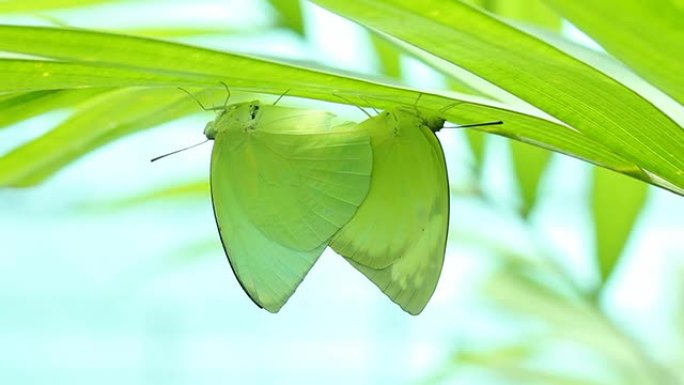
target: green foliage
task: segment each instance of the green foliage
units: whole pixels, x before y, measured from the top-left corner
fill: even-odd
[[[39,115],[57,109],[68,107],[99,94],[105,90],[92,88],[94,89],[72,90],[48,90],[6,94],[0,97],[0,109],[3,113],[0,117],[0,128],[3,128],[28,118]]]
[[[383,2],[369,1],[344,2],[329,0],[321,0],[317,3],[371,28],[375,28],[423,49],[437,56],[472,72],[523,99],[643,168],[679,186],[684,184],[684,158],[678,155],[684,153],[684,132],[668,117],[646,100],[604,74],[546,44],[493,19],[480,11],[457,2],[445,3],[437,0],[422,2],[396,0]],[[414,27],[405,29],[407,23]]]
[[[682,156],[682,130],[648,101],[591,67],[528,35],[522,33],[473,8],[457,3],[443,3],[425,6],[414,3],[369,1],[353,2],[320,1],[320,4],[360,22],[405,44],[414,46],[413,56],[438,58],[443,66],[466,69],[521,99],[523,103],[502,104],[493,99],[469,97],[452,93],[410,89],[365,78],[360,75],[351,76],[314,65],[294,65],[166,42],[81,30],[8,26],[0,27],[0,50],[34,56],[36,60],[3,59],[0,63],[0,91],[14,93],[91,88],[152,87],[172,87],[183,86],[218,87],[218,81],[226,81],[233,89],[276,94],[289,89],[291,95],[340,102],[333,93],[344,94],[355,104],[383,108],[401,104],[412,104],[422,92],[421,107],[437,110],[455,102],[460,104],[444,113],[447,118],[462,123],[496,119],[504,120],[506,124],[479,129],[577,157],[682,194],[684,183]],[[411,20],[414,27],[408,30],[392,20]],[[429,15],[428,9],[440,9],[440,21]],[[0,165],[9,167],[8,159],[0,157]]]
[[[149,191],[129,195],[124,198],[103,202],[98,202],[97,205],[92,207],[88,206],[87,208],[93,208],[97,207],[106,209],[119,210],[127,208],[135,207],[139,205],[154,202],[174,201],[183,200],[206,200],[210,199],[210,187],[207,178],[199,180],[177,184]]]
[[[600,291],[613,275],[648,194],[646,182],[684,196],[684,108],[684,85],[680,67],[684,59],[681,2],[605,1],[587,5],[573,0],[519,1],[461,1],[361,0],[319,0],[314,2],[367,28],[383,72],[392,81],[322,66],[315,62],[268,59],[148,38],[152,36],[165,39],[206,35],[230,36],[255,31],[202,26],[140,26],[109,33],[77,28],[0,25],[0,105],[0,129],[52,111],[69,111],[69,117],[38,137],[0,155],[0,186],[28,187],[42,182],[80,157],[111,142],[197,111],[196,103],[176,88],[185,86],[202,101],[222,101],[220,81],[228,83],[238,99],[242,93],[283,94],[338,103],[347,103],[382,109],[414,104],[419,98],[418,108],[444,112],[445,118],[460,124],[503,119],[505,125],[481,127],[466,132],[479,171],[486,154],[485,142],[491,133],[511,139],[511,160],[522,200],[519,212],[524,220],[537,204],[539,184],[552,152],[569,155],[601,167],[592,171],[593,183],[589,194],[596,241],[595,266],[601,278]],[[634,342],[614,328],[594,302],[593,292],[574,287],[569,297],[508,266],[503,274],[496,274],[488,288],[490,297],[512,313],[544,322],[556,336],[568,334],[616,361],[615,368],[631,367],[630,375],[617,376],[619,383],[660,383],[659,368],[637,352]],[[453,359],[460,364],[490,367],[508,378],[527,383],[595,383],[593,379],[559,376],[546,370],[524,365],[538,346],[516,345],[485,352],[463,351]],[[29,13],[47,18],[46,12],[115,3],[101,0],[13,0],[0,2],[0,13],[13,16]],[[400,55],[412,56],[446,77],[443,89],[411,88],[401,83]],[[122,206],[178,197],[207,197],[207,181],[172,187],[116,202]],[[287,27],[301,36],[306,33],[301,2],[294,0],[271,0],[278,17],[271,27]],[[556,33],[564,17],[599,43],[612,56],[580,46]],[[549,280],[565,279],[556,270]],[[653,91],[662,90],[670,99]]]
[[[43,136],[17,148],[4,155],[1,162],[3,166],[0,170],[0,184],[7,186],[23,187],[37,184],[77,158],[107,143],[134,132],[173,120],[197,109],[194,101],[179,93],[172,93],[162,88],[125,88],[95,95],[74,91],[67,95],[73,99],[88,96],[92,97],[76,107],[77,111],[68,119]],[[51,103],[65,102],[63,92],[55,92],[49,95]],[[97,129],[86,129],[90,127],[97,127]]]
[[[116,2],[121,2],[127,0],[34,0],[30,1],[18,0],[6,0],[1,2],[0,3],[0,13],[12,13],[27,12],[44,11],[57,9],[74,8],[98,4]]]
[[[526,218],[536,203],[537,191],[541,178],[548,165],[551,155],[548,151],[530,146],[523,143],[512,141],[511,143],[512,159],[521,194],[522,202],[520,210],[522,216]]]
[[[300,0],[269,0],[269,2],[276,10],[283,25],[288,28],[302,35],[305,35],[305,29]]]
[[[393,44],[378,34],[372,33],[370,37],[372,43],[383,74],[395,78],[401,78],[401,51]]]
[[[595,223],[596,249],[598,268],[602,280],[606,281],[611,275],[628,240],[633,226],[646,200],[648,190],[646,185],[634,181],[617,174],[596,168],[593,175],[592,208]]]
[[[481,132],[474,130],[467,130],[466,133],[467,140],[474,159],[474,164],[475,168],[478,172],[481,171],[482,164],[484,159],[485,151],[486,139],[485,135]]]
[[[598,2],[590,7],[573,0],[546,0],[565,17],[602,45],[606,50],[632,68],[638,73],[681,103],[684,102],[684,79],[681,75],[681,67],[684,60],[684,35],[681,28],[684,17],[684,5],[675,1],[661,0],[646,2],[638,0],[617,1],[611,0]]]
[[[540,0],[472,0],[466,2],[470,4],[479,6],[495,14],[504,18],[521,21],[553,30],[560,30],[561,23],[561,19],[559,15],[552,10]]]

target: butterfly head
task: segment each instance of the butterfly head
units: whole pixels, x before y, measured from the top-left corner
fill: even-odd
[[[439,115],[429,110],[425,110],[414,107],[403,106],[398,108],[398,111],[403,111],[409,116],[417,117],[419,124],[426,126],[434,132],[438,131],[444,127],[445,120]]]
[[[253,130],[256,126],[262,114],[261,106],[259,101],[251,101],[240,103],[232,104],[221,109],[214,120],[207,123],[204,132],[207,139],[213,140],[218,133],[229,130],[242,130],[246,131]]]
[[[421,123],[429,128],[434,132],[438,131],[444,127],[445,120],[438,115],[428,111],[420,111],[419,116]]]
[[[428,127],[431,131],[436,132],[442,129],[446,120],[442,117],[444,111],[440,110],[438,114],[430,110],[426,110],[418,108],[419,102],[424,93],[419,93],[417,98],[412,106],[415,114],[418,118],[421,125]]]

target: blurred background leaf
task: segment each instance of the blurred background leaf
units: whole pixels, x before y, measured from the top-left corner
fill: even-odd
[[[13,124],[28,118],[39,115],[52,110],[71,107],[75,104],[105,91],[100,89],[91,89],[75,90],[47,90],[18,93],[14,93],[4,94],[0,99],[0,128],[6,127]]]
[[[595,226],[596,256],[601,279],[604,283],[609,279],[627,244],[633,227],[646,201],[648,189],[647,185],[633,181],[620,175],[598,168],[593,168],[593,182],[591,203]]]
[[[16,0],[5,0],[0,3],[0,12],[7,13],[46,11],[58,9],[71,8],[77,8],[97,4],[101,4],[117,2],[129,1],[131,0],[34,0],[30,1]]]
[[[129,209],[134,208],[139,205],[162,201],[170,201],[172,202],[180,200],[195,199],[205,201],[210,198],[210,188],[208,180],[204,179],[194,181],[181,183],[157,189],[136,194],[132,194],[123,198],[117,199],[107,202],[97,202],[95,207],[102,209],[103,207],[109,210]]]
[[[378,34],[370,33],[370,38],[380,66],[381,72],[386,75],[393,78],[401,78],[401,51],[394,45]]]
[[[549,163],[551,152],[515,141],[510,141],[515,174],[517,178],[518,185],[520,189],[522,201],[520,212],[523,217],[527,217],[535,206],[540,180]]]
[[[302,10],[302,5],[300,0],[268,0],[270,4],[274,7],[282,24],[287,28],[301,35],[305,35],[305,28]]]
[[[175,90],[162,89],[123,89],[102,94],[89,100],[80,106],[79,110],[66,121],[53,129],[48,133],[11,151],[0,159],[0,185],[23,187],[39,183],[70,162],[104,144],[137,131],[173,120],[197,108],[195,102],[186,95]]]

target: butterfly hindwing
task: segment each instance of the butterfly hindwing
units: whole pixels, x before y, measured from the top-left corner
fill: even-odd
[[[238,193],[251,219],[268,237],[296,250],[311,250],[327,242],[353,215],[368,191],[371,159],[367,134],[361,131],[335,131],[302,135],[264,133],[254,132],[244,147],[244,159],[249,159],[249,163],[242,166],[244,188],[239,188]]]

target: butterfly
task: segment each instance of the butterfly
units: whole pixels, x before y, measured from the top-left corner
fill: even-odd
[[[443,128],[445,120],[437,114],[406,106],[393,107],[360,123],[332,124],[335,115],[321,111],[263,105],[258,100],[212,108],[220,112],[215,119],[207,124],[204,133],[208,140],[215,140],[211,163],[211,191],[215,217],[224,249],[234,273],[244,290],[257,305],[275,313],[286,303],[328,244],[368,278],[405,311],[415,315],[422,312],[435,291],[444,260],[449,222],[449,185],[444,152],[434,132]],[[499,121],[458,126],[469,127],[503,123]]]
[[[261,104],[259,100],[229,105],[219,108],[216,118],[207,124],[203,134],[214,143],[211,157],[210,180],[213,208],[222,244],[233,271],[245,292],[259,306],[271,312],[278,312],[294,292],[328,244],[332,236],[350,220],[364,200],[370,188],[373,156],[368,132],[353,123],[333,124],[334,115],[326,112]]]
[[[369,132],[373,154],[373,167],[370,188],[367,196],[352,219],[332,238],[330,245],[336,252],[344,257],[405,311],[415,315],[422,311],[434,293],[442,268],[446,246],[449,216],[449,186],[445,158],[442,148],[434,133],[444,125],[444,120],[435,114],[422,112],[413,107],[396,107],[387,110],[359,124],[359,128]]]

